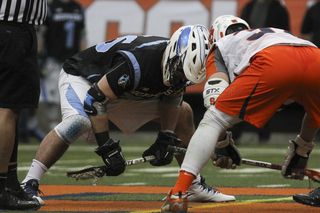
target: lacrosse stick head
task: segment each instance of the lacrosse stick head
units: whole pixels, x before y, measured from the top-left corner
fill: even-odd
[[[71,177],[76,179],[77,181],[80,180],[85,180],[92,179],[92,184],[94,185],[101,180],[106,173],[106,166],[101,166],[99,167],[89,167],[79,171],[69,172],[67,172],[67,177]]]
[[[317,170],[307,169],[303,169],[302,173],[307,176],[308,176],[308,178],[316,182],[320,183],[320,172],[316,171]]]

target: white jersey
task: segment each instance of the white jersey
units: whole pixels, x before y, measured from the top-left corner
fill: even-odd
[[[224,37],[217,42],[216,43],[220,51],[224,61],[229,73],[230,81],[233,82],[236,76],[240,75],[250,64],[249,62],[252,56],[253,56],[258,52],[268,47],[273,46],[280,45],[303,46],[311,46],[316,47],[314,44],[306,40],[301,39],[294,36],[285,30],[273,28],[260,28],[252,30],[244,30],[237,33],[231,34]]]

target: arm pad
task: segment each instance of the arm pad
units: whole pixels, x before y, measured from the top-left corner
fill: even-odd
[[[203,97],[204,101],[204,105],[207,109],[212,105],[214,105],[217,99],[224,90],[229,86],[228,82],[220,78],[212,78],[207,81],[204,88]]]
[[[92,116],[101,116],[107,114],[107,107],[106,107],[110,102],[109,98],[104,95],[104,94],[99,88],[97,84],[98,83],[94,83],[88,91],[84,102],[84,109],[86,113]]]

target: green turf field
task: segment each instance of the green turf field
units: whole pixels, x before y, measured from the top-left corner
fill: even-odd
[[[287,180],[281,177],[280,171],[244,165],[240,166],[235,170],[231,170],[221,169],[212,165],[210,160],[203,169],[201,173],[206,179],[207,184],[219,188],[219,186],[232,187],[309,187],[309,182],[306,177],[304,181],[291,180]],[[95,144],[87,144],[82,141],[76,141],[59,161],[46,173],[40,184],[90,185],[91,181],[75,180],[66,176],[66,172],[82,169],[86,166],[99,166],[104,164],[99,156],[94,153]],[[147,163],[127,167],[126,172],[117,177],[105,177],[96,185],[139,185],[162,186],[173,186],[177,180],[178,172],[178,165],[174,160],[171,165],[160,167],[154,167]],[[258,160],[281,164],[286,153],[287,141],[294,138],[290,134],[286,137],[282,135],[278,137],[274,136],[269,144],[261,146],[256,142],[254,134],[250,135],[246,134],[238,146],[243,158]],[[141,157],[141,153],[153,143],[156,137],[157,132],[137,132],[129,137],[116,131],[111,133],[111,137],[115,140],[120,140],[126,160],[133,159]],[[19,179],[22,181],[27,173],[39,143],[35,142],[19,145],[18,171]],[[320,170],[318,159],[320,158],[320,148],[316,146],[312,153],[308,168]],[[313,187],[320,186],[317,183],[313,183]],[[154,196],[155,200],[159,198]],[[113,199],[117,199],[116,195]]]

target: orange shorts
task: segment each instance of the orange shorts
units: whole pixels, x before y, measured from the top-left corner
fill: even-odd
[[[286,100],[289,98],[302,105],[310,118],[310,126],[320,129],[320,49],[312,47],[273,46],[260,51],[251,58],[250,65],[241,75],[237,77],[233,83],[220,95],[215,104],[217,109],[233,116],[239,115],[239,118],[248,122],[261,129],[282,104]]]

